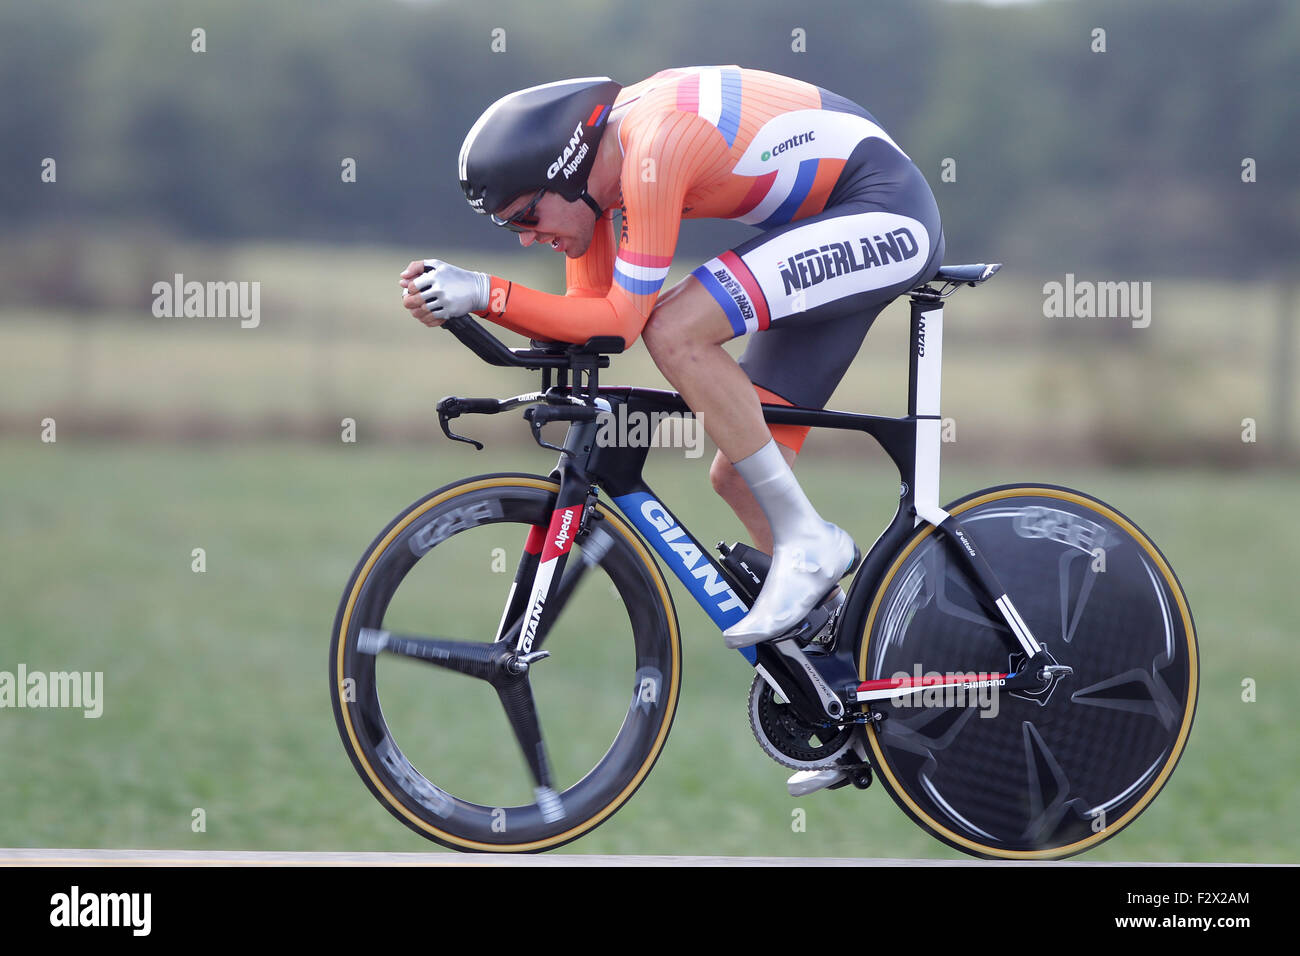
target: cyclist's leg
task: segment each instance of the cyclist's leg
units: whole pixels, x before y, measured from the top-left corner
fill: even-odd
[[[752,382],[761,403],[823,408],[857,354],[865,336],[885,302],[860,314],[808,325],[774,326],[753,336],[739,363]],[[709,472],[714,489],[730,506],[750,534],[753,546],[770,555],[773,547],[770,525],[747,485],[724,454],[717,453]],[[791,425],[769,425],[769,432],[792,469],[810,428]]]
[[[856,355],[871,324],[887,303],[934,275],[943,260],[944,242],[937,207],[927,184],[916,168],[880,141],[867,141],[859,147],[858,164],[873,171],[869,177],[851,181],[831,199],[838,203],[819,215],[756,238],[732,251],[750,273],[764,278],[759,282],[769,313],[768,326],[754,333],[739,363],[766,402],[823,409]],[[718,453],[710,471],[714,486],[750,531],[755,546],[768,551],[772,537],[764,514],[724,453]],[[901,260],[912,268],[889,262],[886,270],[870,264],[868,256],[893,259],[891,248],[880,249],[873,238],[906,229],[901,253],[916,245],[916,253]],[[829,259],[800,275],[790,259],[808,257],[772,255],[773,239],[779,254],[807,239],[802,249],[827,253]],[[770,427],[787,460],[793,462],[809,429],[791,426]],[[712,275],[721,271],[724,282],[732,279],[725,254],[707,265]],[[922,233],[913,223],[920,222],[930,249],[927,255],[911,237]],[[899,212],[908,214],[898,221],[861,214]],[[825,294],[847,291],[834,289],[837,283],[855,290],[832,300]],[[804,292],[804,301],[782,301],[783,294]],[[821,286],[823,293],[809,304],[809,288]],[[844,250],[845,236],[853,236],[856,244]],[[868,251],[861,247],[869,239],[874,247]],[[783,271],[793,272],[788,281],[780,276]],[[829,247],[838,246],[838,256]]]
[[[843,366],[826,370],[800,368],[795,376],[813,374],[826,390],[814,404],[823,405],[860,343],[869,322],[886,302],[934,273],[941,261],[942,238],[937,209],[923,177],[906,158],[882,141],[868,140],[856,151],[848,166],[854,170],[832,194],[833,205],[822,213],[772,230],[705,264],[667,296],[646,328],[646,341],[659,367],[703,419],[704,426],[751,492],[772,531],[774,569],[749,615],[727,632],[729,646],[742,646],[774,635],[779,627],[798,622],[816,600],[844,572],[853,552],[847,534],[821,519],[795,481],[784,456],[768,437],[749,378],[720,346],[735,335],[768,331],[772,325],[818,325],[840,319],[855,337],[851,350],[822,345]],[[739,500],[738,514],[753,520],[753,509]]]
[[[654,359],[667,379],[678,389],[724,455],[736,462],[737,471],[751,490],[771,529],[774,543],[772,569],[759,596],[746,617],[723,633],[729,646],[738,648],[774,637],[796,625],[850,568],[856,552],[849,534],[822,519],[802,491],[764,424],[757,395],[745,373],[720,344],[735,335],[719,305],[697,280],[689,277],[656,312],[643,334]]]
[[[694,278],[689,277],[661,296],[642,334],[650,354],[667,380],[679,391],[711,439],[732,460],[740,460],[754,453],[770,439],[751,382],[722,344],[736,335],[721,307]]]

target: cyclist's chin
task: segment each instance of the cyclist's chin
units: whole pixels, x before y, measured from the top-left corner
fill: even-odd
[[[579,238],[563,237],[558,237],[550,244],[555,251],[562,252],[567,258],[578,258],[585,253],[589,244],[589,240],[585,241]]]

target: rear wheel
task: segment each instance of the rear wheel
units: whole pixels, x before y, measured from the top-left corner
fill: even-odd
[[[866,734],[878,777],[902,809],[934,836],[957,849],[982,857],[1013,859],[1057,858],[1080,853],[1117,834],[1144,810],[1169,778],[1187,742],[1198,694],[1198,653],[1193,621],[1181,586],[1162,554],[1140,529],[1115,509],[1079,492],[1050,486],[1020,485],[986,489],[947,506],[980,548],[1035,638],[1072,673],[1042,692],[936,690],[872,704],[886,718]],[[989,606],[957,560],[947,537],[928,525],[913,536],[886,572],[867,613],[857,659],[862,680],[954,674],[1015,672],[1025,661],[996,608]]]
[[[667,587],[649,552],[618,515],[595,503],[567,558],[565,573],[577,582],[553,627],[543,636],[549,658],[533,661],[521,675],[510,669],[514,640],[496,638],[510,629],[513,590],[527,592],[532,578],[512,588],[517,562],[529,561],[525,542],[540,538],[554,511],[557,482],[532,476],[490,475],[444,487],[408,508],[376,538],[357,566],[341,600],[331,643],[330,681],[336,724],[353,765],[374,796],[403,823],[432,841],[464,851],[539,851],[558,846],[589,832],[621,807],[643,781],[663,748],[675,711],[681,679],[680,636]],[[554,783],[549,790],[536,785],[539,766]]]

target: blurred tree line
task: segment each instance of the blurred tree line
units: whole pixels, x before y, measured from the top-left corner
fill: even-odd
[[[627,84],[672,64],[737,63],[800,77],[855,99],[876,115],[927,175],[940,199],[951,260],[1000,259],[1044,272],[1249,276],[1275,273],[1294,262],[1300,206],[1295,157],[1300,156],[1300,5],[1286,0],[1227,0],[1210,4],[1172,0],[1069,0],[1003,7],[926,0],[825,0],[796,4],[742,0],[661,0],[653,4],[572,0],[407,0],[113,0],[3,0],[0,6],[0,237],[12,246],[50,229],[184,236],[218,241],[259,237],[408,243],[423,249],[504,248],[515,240],[473,215],[455,183],[456,159],[465,130],[492,100],[514,89],[567,76],[608,74]],[[750,232],[733,224],[686,227],[681,248],[699,257]],[[45,158],[55,159],[55,183],[41,181]],[[1257,182],[1242,182],[1246,159],[1253,160]],[[346,159],[356,163],[356,182],[343,182]]]

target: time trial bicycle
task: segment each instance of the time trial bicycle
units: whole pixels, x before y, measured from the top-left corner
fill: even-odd
[[[939,507],[940,379],[944,300],[959,287],[984,283],[1000,265],[950,265],[912,292],[908,414],[901,419],[764,404],[767,422],[866,432],[899,468],[898,510],[859,567],[836,614],[820,606],[794,632],[739,651],[755,671],[749,698],[750,725],[765,753],[788,767],[864,788],[877,779],[914,822],[951,847],[979,857],[1020,860],[1060,858],[1090,849],[1132,823],[1167,782],[1187,743],[1198,695],[1198,650],[1188,600],[1164,555],[1130,519],[1093,496],[1054,485],[1017,483],[982,489]],[[453,419],[523,407],[535,441],[560,453],[550,475],[488,474],[445,485],[405,509],[368,546],[345,589],[333,627],[328,678],[338,730],[354,766],[373,796],[401,822],[436,843],[464,851],[543,851],[577,839],[610,818],[638,790],[662,752],[679,702],[683,657],[673,601],[657,555],[721,630],[743,617],[762,584],[768,557],[744,545],[720,546],[717,559],[642,480],[649,444],[597,441],[605,415],[673,416],[690,412],[676,392],[598,384],[622,338],[512,350],[467,316],[444,327],[488,364],[542,371],[541,390],[506,399],[446,398],[437,405],[442,429],[451,439]],[[568,424],[562,446],[547,443],[541,429],[556,420]]]

